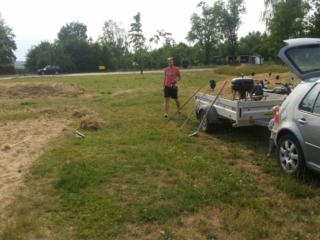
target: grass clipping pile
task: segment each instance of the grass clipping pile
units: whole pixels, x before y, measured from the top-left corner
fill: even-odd
[[[0,98],[7,98],[9,99],[16,98],[20,99],[25,98],[31,98],[47,96],[68,96],[74,94],[84,94],[84,91],[77,88],[72,84],[68,84],[52,82],[39,82],[37,83],[16,83],[0,84]]]
[[[66,107],[65,111],[71,113],[71,118],[65,119],[51,117],[59,113],[56,109],[45,109],[39,110],[40,116],[38,119],[30,119],[15,121],[0,121],[0,147],[1,145],[0,155],[0,220],[4,220],[8,217],[6,210],[12,207],[12,202],[14,198],[14,194],[19,188],[23,187],[23,183],[22,179],[24,174],[27,173],[34,160],[43,152],[47,145],[51,140],[60,136],[65,133],[69,133],[74,131],[74,129],[69,129],[70,124],[75,117],[80,119],[80,128],[86,130],[99,130],[104,123],[101,119],[97,118],[94,113],[87,109],[75,110],[75,107]],[[75,94],[84,93],[83,90],[80,90],[70,84],[54,83],[14,83],[12,84],[0,84],[0,98],[4,100],[10,100],[48,96],[67,96]],[[10,112],[2,111],[2,114],[10,114]]]
[[[105,123],[102,119],[98,118],[95,113],[85,108],[83,108],[79,110],[75,110],[72,114],[73,117],[81,118],[80,124],[79,128],[83,130],[96,131],[101,129]]]

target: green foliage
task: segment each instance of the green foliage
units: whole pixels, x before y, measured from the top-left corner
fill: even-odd
[[[66,26],[61,27],[61,28],[58,34],[58,39],[63,42],[67,41],[69,39],[75,39],[81,41],[86,41],[87,39],[87,26],[84,24],[77,22],[72,22],[67,24],[66,25]]]
[[[294,38],[298,38],[305,37],[306,32],[305,31],[306,25],[305,18],[307,14],[310,9],[310,5],[306,2],[298,0],[291,1],[282,1],[278,3],[272,5],[272,17],[267,24],[267,28],[270,33],[264,41],[265,45],[272,54],[272,58],[275,60],[279,51],[284,45],[283,40]]]
[[[218,43],[221,36],[221,30],[220,25],[222,21],[221,13],[223,4],[219,0],[210,8],[206,3],[202,2],[198,3],[198,7],[201,7],[202,12],[201,15],[195,14],[192,15],[190,20],[191,24],[191,29],[188,33],[187,40],[199,46],[205,52],[205,56],[204,63],[210,63],[211,50],[212,46]],[[199,60],[201,59],[196,59]]]
[[[15,67],[12,65],[4,65],[0,64],[0,75],[14,75],[15,73]]]
[[[146,39],[143,34],[142,30],[141,19],[141,15],[139,11],[133,18],[134,18],[134,22],[130,24],[131,28],[129,32],[130,42],[131,43],[133,47],[136,54],[137,53],[142,54],[143,51],[145,51],[145,43]]]
[[[319,2],[315,2],[314,11],[312,15],[308,18],[307,23],[307,36],[309,37],[318,38],[320,35],[320,4]]]
[[[184,68],[188,68],[189,64],[189,61],[187,60],[183,60],[182,63],[182,67]]]
[[[263,41],[267,36],[266,32],[265,34],[264,32],[263,34],[258,31],[256,32],[249,32],[247,36],[241,38],[239,42],[239,47],[238,54],[242,54],[259,55],[266,55],[267,50],[263,45]]]
[[[222,34],[225,40],[225,46],[227,54],[230,55],[234,56],[238,50],[238,41],[237,32],[239,29],[241,25],[241,15],[245,13],[246,11],[243,0],[228,0],[227,5],[223,10],[222,13],[222,24],[221,28],[222,30]]]
[[[3,20],[0,12],[0,64],[12,64],[16,61],[16,57],[13,52],[17,49],[16,44],[14,40],[15,36],[13,32],[12,28],[6,25],[4,19]]]

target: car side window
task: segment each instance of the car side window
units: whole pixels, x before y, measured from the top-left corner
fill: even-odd
[[[320,114],[320,100],[319,96],[320,88],[320,84],[316,84],[300,103],[299,108],[300,110],[309,112],[313,112],[317,114]]]
[[[320,94],[318,94],[317,100],[316,100],[314,108],[313,113],[320,115]]]

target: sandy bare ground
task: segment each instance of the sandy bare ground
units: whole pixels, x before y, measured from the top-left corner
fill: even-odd
[[[7,208],[10,208],[10,204],[13,199],[14,195],[18,188],[23,187],[23,176],[28,172],[31,165],[39,156],[44,150],[48,143],[52,140],[62,135],[67,129],[72,120],[68,119],[60,119],[52,117],[48,117],[46,111],[42,111],[41,117],[37,119],[29,119],[17,121],[0,121],[0,202],[0,219],[4,219]],[[12,84],[0,84],[0,99],[5,100],[10,100],[30,98],[45,96],[66,96],[70,94],[82,92],[70,84],[50,83],[16,83]],[[0,109],[0,114],[9,114],[11,113]]]

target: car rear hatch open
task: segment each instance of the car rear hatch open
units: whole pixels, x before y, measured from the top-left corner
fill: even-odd
[[[278,55],[289,68],[292,72],[296,74],[298,77],[304,81],[313,82],[319,79],[320,75],[320,39],[314,38],[300,38],[296,39],[283,40],[287,45],[280,50]]]

